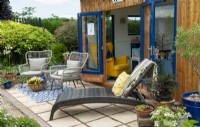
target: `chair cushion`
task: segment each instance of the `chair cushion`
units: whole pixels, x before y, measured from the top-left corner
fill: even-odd
[[[115,71],[120,70],[128,69],[130,66],[129,64],[122,64],[118,65],[115,65],[114,68]]]
[[[68,60],[67,61],[67,68],[76,68],[81,66],[81,62],[80,61]]]
[[[40,71],[41,69],[41,67],[44,63],[45,65],[46,59],[47,58],[30,58],[29,60],[30,66],[30,70],[33,71]]]
[[[130,75],[125,72],[122,72],[118,77],[116,80],[116,83],[115,81],[114,85],[112,89],[112,93],[113,92],[115,96],[119,96],[121,92],[121,91],[124,87],[125,84],[130,77]]]
[[[20,73],[21,76],[37,76],[42,74],[42,72],[40,71],[28,71],[26,72]]]
[[[74,72],[76,71],[72,70],[67,70],[65,71],[64,72],[64,76],[69,76]],[[63,72],[63,70],[59,70],[55,72],[54,75],[62,76]]]

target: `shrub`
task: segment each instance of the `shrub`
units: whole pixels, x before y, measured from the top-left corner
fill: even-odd
[[[56,29],[55,34],[56,40],[59,42],[63,42],[61,43],[65,44],[69,51],[73,51],[78,49],[78,32],[77,21],[72,21],[65,23],[65,24],[57,29]]]
[[[40,125],[34,120],[28,117],[20,117],[16,118],[11,115],[9,115],[7,111],[4,109],[2,110],[1,108],[0,113],[0,126],[3,127],[40,127]]]
[[[63,21],[62,21],[58,19],[50,18],[46,18],[48,19],[43,19],[42,22],[42,26],[47,29],[49,29],[47,30],[53,34],[55,30],[59,27],[63,25]]]
[[[13,21],[0,21],[0,30],[1,28],[0,35],[0,52],[1,50],[0,56],[2,59],[4,64],[7,64],[10,59],[11,61],[10,63],[16,64],[17,63],[24,63],[24,56],[27,51],[32,50],[42,50],[49,49],[50,47],[55,41],[54,37],[45,29],[38,27],[24,24],[12,22]]]
[[[16,127],[40,127],[40,126],[37,122],[36,120],[35,122],[35,120],[28,117],[18,117],[20,118],[16,118]]]
[[[52,57],[53,55],[52,59],[52,63],[55,64],[63,63],[64,59],[63,61],[63,53],[67,52],[67,47],[62,43],[57,43],[53,45],[51,49],[53,54]]]

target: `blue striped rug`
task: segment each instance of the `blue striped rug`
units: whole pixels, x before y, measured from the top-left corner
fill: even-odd
[[[62,93],[62,89],[55,89],[51,90],[47,89],[41,91],[35,92],[34,92],[31,90],[30,90],[28,86],[23,86],[22,88],[19,86],[18,86],[15,88],[24,94],[29,97],[34,101],[38,103],[42,103],[43,102],[55,100],[60,93]],[[64,90],[65,91],[70,91],[74,88],[70,87],[66,87],[65,85]]]

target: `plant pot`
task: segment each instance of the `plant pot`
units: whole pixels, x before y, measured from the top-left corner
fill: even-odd
[[[155,100],[153,100],[154,107],[166,105],[168,106],[172,106],[175,101],[175,99],[174,99],[170,101],[161,101],[159,102]]]
[[[8,89],[12,87],[12,85],[11,81],[8,82],[3,84],[5,89]]]
[[[14,79],[18,76],[17,75],[16,73],[7,73],[9,74],[5,74],[4,78],[5,76],[5,78]]]
[[[196,125],[200,126],[200,102],[191,101],[186,99],[186,97],[190,96],[192,94],[198,94],[198,92],[189,92],[182,94],[182,102],[185,107],[186,107],[186,110],[188,113],[189,111],[192,116],[191,120],[192,119],[197,120],[199,123]]]
[[[41,83],[42,84],[28,84],[29,88],[33,91],[35,92],[43,90],[45,87],[45,85]]]
[[[139,110],[135,109],[137,113],[138,117],[143,118],[151,117],[150,116],[151,111],[152,112],[154,108],[152,106],[148,106],[150,107],[150,109],[141,111],[142,110]]]

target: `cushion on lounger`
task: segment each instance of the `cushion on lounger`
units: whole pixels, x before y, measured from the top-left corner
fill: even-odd
[[[119,96],[121,92],[121,91],[124,87],[125,84],[130,77],[130,75],[128,75],[125,71],[121,73],[118,77],[115,83],[114,84],[113,89],[112,87],[112,92],[113,92],[115,96]]]

